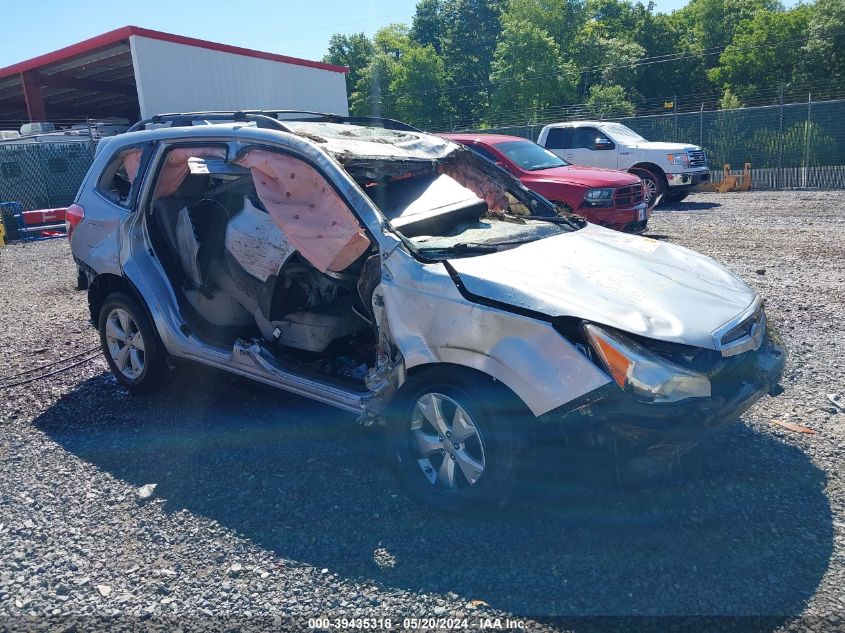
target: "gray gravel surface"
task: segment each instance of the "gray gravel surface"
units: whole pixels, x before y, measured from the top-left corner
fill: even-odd
[[[696,195],[653,216],[649,235],[699,250],[723,262],[765,295],[769,318],[779,326],[792,352],[781,397],[764,399],[727,431],[686,457],[676,480],[632,492],[558,480],[546,481],[528,500],[495,517],[447,518],[409,502],[391,473],[373,457],[377,447],[353,417],[302,399],[206,370],[179,373],[172,388],[157,396],[131,396],[112,379],[100,358],[47,379],[0,391],[0,628],[32,629],[46,617],[129,628],[141,623],[226,628],[226,616],[258,628],[291,624],[285,616],[402,617],[494,615],[528,619],[530,628],[564,625],[548,616],[621,615],[772,615],[762,626],[833,630],[845,626],[845,412],[838,413],[825,394],[845,394],[845,249],[845,222],[838,192],[755,192],[729,195]],[[88,321],[84,292],[73,291],[75,276],[66,241],[57,240],[0,249],[0,377],[77,354],[99,343]],[[802,424],[816,433],[794,433],[771,423],[772,418]]]

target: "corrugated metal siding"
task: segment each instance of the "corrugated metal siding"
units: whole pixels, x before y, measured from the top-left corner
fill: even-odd
[[[210,50],[136,36],[130,38],[142,118],[165,112],[273,108],[314,110],[348,114],[345,78],[342,73]]]

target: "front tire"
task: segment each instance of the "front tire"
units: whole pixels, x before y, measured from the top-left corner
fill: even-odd
[[[632,168],[628,172],[637,176],[642,180],[644,187],[644,201],[649,208],[655,205],[655,200],[660,200],[660,197],[665,195],[668,188],[668,184],[664,175],[645,168]]]
[[[123,293],[114,293],[106,298],[101,308],[98,322],[102,349],[106,360],[113,375],[120,384],[131,390],[139,392],[149,392],[161,387],[168,375],[165,351],[149,320],[145,311],[135,299]]]
[[[413,497],[426,504],[447,512],[460,513],[498,509],[507,504],[525,465],[530,464],[533,455],[532,420],[525,406],[504,386],[485,376],[463,368],[438,368],[427,370],[409,379],[399,392],[387,420],[388,443],[401,479]]]

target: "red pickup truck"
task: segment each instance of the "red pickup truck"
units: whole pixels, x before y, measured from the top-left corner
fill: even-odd
[[[651,213],[645,202],[642,182],[637,176],[621,171],[572,165],[553,153],[531,141],[520,137],[490,134],[442,134],[443,137],[461,144],[510,172],[527,187],[557,204],[565,207],[592,223],[627,232],[640,233],[644,231]]]

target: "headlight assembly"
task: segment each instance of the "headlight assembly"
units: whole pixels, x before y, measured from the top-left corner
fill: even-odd
[[[613,203],[613,194],[614,190],[611,188],[598,188],[594,189],[589,189],[586,194],[584,200],[585,206],[596,208],[602,208],[611,207]]]
[[[650,352],[642,346],[629,338],[593,324],[584,324],[584,331],[593,349],[600,358],[613,379],[623,390],[641,399],[653,402],[675,402],[689,398],[711,396],[711,386],[707,376],[687,369],[664,359]]]
[[[689,167],[690,162],[688,153],[673,153],[667,155],[667,159],[670,164],[686,167]]]

